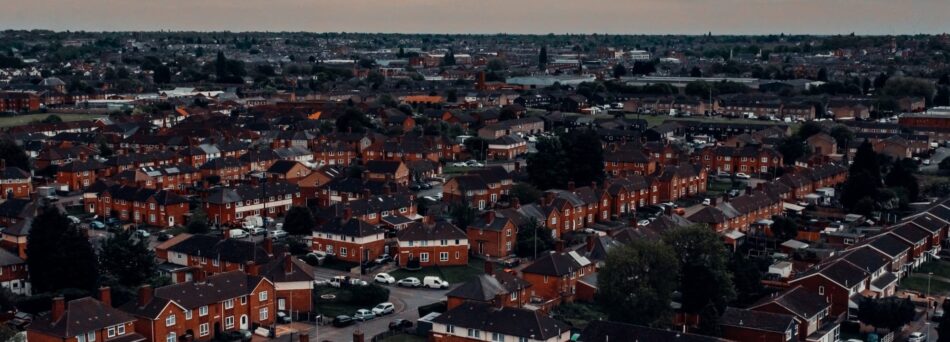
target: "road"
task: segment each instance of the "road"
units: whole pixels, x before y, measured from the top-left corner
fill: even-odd
[[[931,164],[929,165],[921,165],[919,169],[924,172],[933,173],[938,172],[938,165],[942,160],[950,155],[950,149],[943,147],[938,147],[935,151],[931,157],[930,156]]]
[[[417,308],[421,306],[426,305],[445,299],[446,295],[451,289],[441,290],[404,288],[393,286],[387,286],[390,290],[390,301],[395,304],[396,313],[364,322],[358,322],[354,325],[342,328],[336,328],[328,325],[316,327],[316,335],[310,337],[310,341],[347,341],[351,339],[354,332],[358,329],[363,332],[366,340],[370,340],[372,336],[387,331],[389,322],[396,319],[406,319],[414,322],[419,318]],[[346,273],[324,268],[314,267],[314,276],[316,280],[327,280],[338,275],[353,275]],[[371,276],[367,275],[360,278],[369,282],[372,281]]]

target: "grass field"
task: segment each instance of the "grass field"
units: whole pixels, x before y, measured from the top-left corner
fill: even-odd
[[[348,303],[352,298],[350,292],[345,290],[326,286],[318,288],[314,291],[314,303],[318,312],[331,319],[339,315],[353,315],[359,309],[366,309],[370,308]],[[333,299],[324,299],[319,297],[326,294],[331,294],[337,297]]]
[[[899,286],[900,289],[915,291],[921,294],[926,294],[928,289],[928,278],[926,274],[915,273],[902,280]],[[950,294],[950,283],[945,282],[935,279],[930,279],[930,294],[935,295],[946,295]]]
[[[470,258],[468,266],[438,267],[425,267],[417,271],[412,271],[401,269],[389,273],[396,279],[402,279],[408,277],[417,277],[420,281],[426,276],[437,276],[451,284],[462,283],[468,281],[484,271],[484,261],[480,259]]]
[[[94,120],[105,116],[106,115],[94,114],[67,114],[45,113],[39,114],[29,114],[5,117],[0,117],[0,127],[11,127],[24,125],[38,121],[40,121],[51,115],[57,115],[65,122]]]

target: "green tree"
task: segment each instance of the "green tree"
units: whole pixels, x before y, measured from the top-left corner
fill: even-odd
[[[129,288],[134,288],[157,276],[157,266],[154,252],[149,248],[147,239],[134,238],[131,230],[121,230],[102,242],[99,254],[99,266],[101,271],[115,279],[119,285]]]
[[[854,133],[845,125],[836,125],[831,129],[830,134],[835,140],[837,145],[839,149],[848,149],[851,143],[855,137]]]
[[[858,304],[858,318],[861,322],[875,327],[875,329],[885,329],[888,331],[899,331],[899,329],[913,320],[915,315],[915,307],[909,298],[890,297],[874,299],[865,296]]]
[[[527,204],[536,202],[542,196],[542,192],[530,183],[526,182],[518,182],[510,189],[509,196],[512,198],[517,198],[521,204]]]
[[[910,203],[917,199],[920,190],[918,181],[912,170],[909,170],[906,165],[910,163],[915,163],[911,160],[906,160],[895,162],[890,171],[887,175],[884,180],[885,185],[891,188],[901,188],[905,190]]]
[[[940,342],[950,342],[950,315],[945,314],[940,323],[937,329],[938,338],[937,341]],[[944,313],[950,312],[950,300],[945,299],[942,306]]]
[[[798,233],[799,228],[797,223],[791,219],[784,216],[773,216],[773,223],[771,227],[771,231],[773,236],[780,241],[784,241],[796,238]]]
[[[372,128],[373,125],[369,117],[361,111],[355,108],[347,108],[344,113],[344,114],[338,117],[335,122],[337,131],[340,132],[352,132],[359,133],[363,132],[368,128]]]
[[[841,202],[844,207],[850,209],[854,212],[859,202],[865,200],[866,204],[868,199],[873,203],[882,185],[881,170],[877,154],[870,143],[866,139],[858,148],[853,160],[852,164],[849,169],[849,176],[843,187],[841,198]],[[861,214],[867,214],[871,211],[863,211],[867,206],[861,206],[862,210]]]
[[[61,117],[57,115],[53,114],[49,115],[40,122],[48,124],[62,123],[63,121]]]
[[[827,82],[828,80],[828,72],[826,68],[822,67],[823,68],[820,68],[817,74],[817,80],[820,81]]]
[[[539,52],[538,59],[538,69],[542,71],[545,70],[548,63],[549,59],[546,46],[542,46]]]
[[[285,217],[283,228],[288,234],[298,236],[310,235],[315,225],[315,220],[311,212],[308,208],[299,206],[293,206],[287,213]]]
[[[447,52],[446,53],[442,60],[442,65],[445,66],[452,66],[456,65],[456,59],[454,53],[455,52],[451,50]]]
[[[7,167],[17,167],[25,171],[31,170],[31,166],[29,157],[21,147],[11,140],[2,139],[4,140],[0,140],[0,159],[4,160]]]
[[[515,253],[520,257],[529,257],[533,258],[547,251],[551,250],[554,246],[555,242],[550,229],[548,229],[535,220],[531,220],[523,227],[519,227],[516,244],[517,248]]]
[[[600,182],[604,179],[603,162],[603,151],[600,139],[595,132],[591,130],[582,129],[554,138],[541,139],[536,145],[537,153],[527,156],[527,171],[532,183],[541,189],[562,188],[572,181],[578,184],[588,184],[592,182]]]
[[[766,290],[762,283],[763,275],[761,264],[761,259],[751,259],[747,257],[747,253],[731,253],[729,269],[733,276],[737,295],[736,304],[743,306],[749,305],[759,300],[766,292]]]
[[[476,136],[466,139],[463,144],[466,150],[471,154],[473,159],[480,160],[485,160],[488,147],[488,142],[484,139]]]
[[[627,75],[627,70],[622,63],[619,63],[614,66],[613,71],[613,76],[618,79],[622,77]]]
[[[200,208],[195,209],[190,218],[186,228],[187,232],[191,234],[204,234],[208,233],[210,229],[209,227],[206,213]]]
[[[478,212],[478,210],[466,204],[463,203],[459,204],[454,204],[450,207],[449,211],[449,215],[452,219],[452,223],[456,226],[464,230],[468,228],[475,220]]]
[[[34,218],[27,240],[27,263],[33,288],[36,293],[54,292],[70,288],[91,291],[97,288],[98,278],[97,260],[96,255],[89,241],[80,230],[69,221],[64,214],[54,207],[48,206],[40,209],[40,213]]]
[[[720,236],[712,230],[702,226],[691,226],[671,230],[663,233],[663,241],[670,246],[678,260],[680,277],[679,290],[682,295],[681,302],[683,311],[690,313],[700,313],[710,305],[714,307],[717,312],[722,312],[727,304],[736,298],[732,275],[729,271],[728,264],[728,253],[721,241]]]
[[[680,273],[675,251],[663,243],[646,240],[637,240],[632,243],[612,250],[608,253],[604,266],[597,274],[599,290],[595,299],[609,316],[610,320],[643,325],[660,326],[668,324],[672,312],[670,306],[672,294],[677,289]]]

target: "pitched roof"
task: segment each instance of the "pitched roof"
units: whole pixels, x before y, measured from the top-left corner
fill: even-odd
[[[38,316],[27,329],[63,338],[72,337],[91,331],[99,330],[107,327],[135,321],[134,317],[120,310],[110,307],[91,297],[79,298],[66,303],[66,310],[58,321],[51,321],[52,315]]]
[[[719,321],[720,325],[743,328],[759,330],[784,334],[788,329],[793,329],[794,334],[795,319],[794,316],[768,312],[756,311],[727,307]]]
[[[774,303],[784,308],[794,315],[807,319],[817,315],[830,306],[824,297],[801,286],[796,286],[777,295],[765,298],[753,305],[750,309],[754,310],[757,308],[770,303]]]
[[[364,237],[384,233],[383,229],[358,219],[352,218],[348,220],[338,219],[333,219],[322,225],[316,225],[313,229],[313,231],[331,234],[336,234],[351,237]]]
[[[561,276],[569,274],[576,271],[581,267],[589,265],[590,261],[574,252],[569,252],[565,253],[551,253],[541,257],[537,260],[530,264],[521,271],[524,273],[528,273],[555,276]]]
[[[466,302],[442,314],[434,319],[435,323],[451,325],[463,328],[477,329],[482,331],[538,340],[546,340],[569,331],[569,326],[552,318],[542,315],[538,312],[525,309],[506,307],[498,308],[486,303],[472,302]]]
[[[164,298],[175,302],[187,309],[194,309],[205,305],[214,304],[229,299],[251,294],[254,288],[261,282],[266,280],[262,277],[249,275],[242,271],[231,271],[210,276],[203,282],[186,282],[166,286],[155,289],[155,298]]]
[[[447,293],[446,296],[478,301],[483,302],[488,302],[493,301],[498,295],[506,295],[531,286],[530,283],[518,277],[505,272],[499,272],[492,275],[485,274],[481,274]]]
[[[205,257],[209,259],[216,259],[227,262],[242,264],[252,261],[259,265],[264,265],[270,261],[267,251],[253,241],[233,239],[223,239],[215,236],[207,235],[193,235],[168,248],[169,251],[181,253],[192,256]]]
[[[467,239],[466,233],[451,223],[444,221],[438,221],[431,224],[427,224],[419,222],[411,223],[396,234],[397,241],[427,241],[440,240]]]
[[[688,342],[705,342],[728,341],[716,337],[685,333],[674,330],[665,330],[624,323],[598,320],[590,322],[581,334],[578,342],[604,342],[612,340],[619,341],[632,341],[636,342],[659,341]]]

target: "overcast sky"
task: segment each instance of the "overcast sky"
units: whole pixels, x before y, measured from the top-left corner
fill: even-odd
[[[271,31],[448,33],[562,33],[703,34],[710,31],[716,34],[814,33],[819,34],[857,33],[870,34],[941,33],[950,31],[950,0],[582,0],[265,0],[0,0],[0,28],[105,31],[130,30]]]

